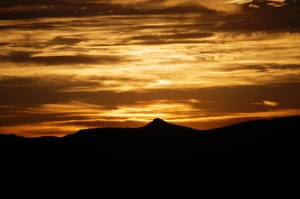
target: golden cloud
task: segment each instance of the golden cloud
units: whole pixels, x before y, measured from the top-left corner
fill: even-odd
[[[239,5],[234,3],[241,3],[229,0],[213,0],[215,1],[207,0],[163,0],[159,1],[143,0],[126,0],[122,1],[118,0],[109,0],[109,2],[116,4],[128,5],[136,7],[136,8],[145,10],[152,9],[158,9],[170,7],[186,5],[190,5],[201,6],[211,10],[215,10],[215,11],[232,13],[240,11],[240,9]]]
[[[274,101],[268,101],[267,100],[263,101],[263,103],[264,105],[274,107],[279,105],[279,103]]]

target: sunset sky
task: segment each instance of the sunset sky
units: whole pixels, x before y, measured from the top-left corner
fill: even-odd
[[[83,128],[102,127],[135,127],[142,126],[158,117],[170,122],[199,129],[209,129],[251,119],[283,116],[300,115],[300,0],[102,0],[0,0],[0,133],[28,136],[39,136],[48,135],[61,136]]]

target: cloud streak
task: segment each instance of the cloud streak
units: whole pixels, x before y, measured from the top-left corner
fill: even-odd
[[[270,101],[264,100],[263,103],[264,105],[274,107],[279,105],[279,103],[274,101]]]
[[[233,12],[237,12],[241,9],[240,8],[238,4],[233,4],[232,1],[228,0],[217,0],[213,1],[205,0],[187,0],[189,1],[183,0],[164,0],[160,1],[142,0],[126,0],[124,1],[114,0],[109,2],[116,4],[129,5],[134,7],[138,9],[148,10],[149,9],[158,9],[171,7],[182,6],[200,6],[205,8],[209,10],[213,10],[215,11],[232,13]]]
[[[26,64],[49,65],[55,65],[53,66],[72,64],[70,65],[85,64],[91,64],[100,63],[104,64],[111,63],[118,63],[124,60],[122,57],[118,56],[104,55],[92,56],[80,54],[74,55],[69,55],[39,56],[34,54],[36,53],[27,52],[23,52],[18,51],[14,52],[11,52],[7,55],[0,56],[0,61],[5,62],[21,63]]]

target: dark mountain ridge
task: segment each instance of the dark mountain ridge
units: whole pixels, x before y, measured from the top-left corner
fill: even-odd
[[[122,197],[139,198],[240,198],[253,198],[290,197],[300,196],[298,190],[300,175],[300,166],[298,159],[300,148],[300,116],[260,120],[240,123],[217,129],[201,131],[168,123],[160,119],[155,119],[144,127],[136,128],[102,128],[86,129],[60,138],[54,137],[27,138],[11,135],[0,135],[1,175],[4,185],[2,190],[16,197],[19,192],[9,190],[23,190],[23,196],[34,197],[46,196],[53,197],[57,196],[91,198],[118,198]]]

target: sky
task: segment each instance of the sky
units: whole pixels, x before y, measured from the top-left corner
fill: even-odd
[[[234,123],[253,119],[300,115],[300,0],[294,0],[64,0],[0,0],[0,134],[14,134],[30,137],[44,136],[48,135],[61,136],[86,128],[103,127],[141,127],[156,117],[169,122],[198,129],[208,129],[220,127]]]

